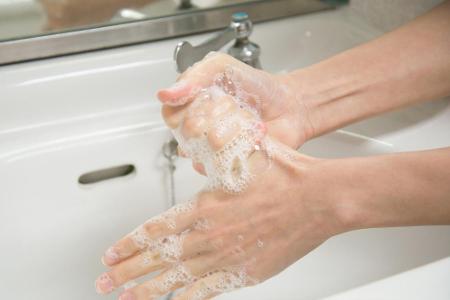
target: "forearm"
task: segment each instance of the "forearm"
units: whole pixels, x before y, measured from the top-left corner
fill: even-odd
[[[315,65],[290,73],[289,78],[298,90],[299,100],[309,110],[309,119],[314,129],[313,136],[317,136],[356,121],[422,101],[431,100],[450,95],[450,0],[427,14],[402,27],[375,40],[347,51]]]
[[[321,194],[335,210],[337,218],[344,231],[364,228],[417,225],[450,224],[450,148],[434,150],[368,157],[321,161],[313,168],[308,181],[310,186],[323,186],[319,190]]]

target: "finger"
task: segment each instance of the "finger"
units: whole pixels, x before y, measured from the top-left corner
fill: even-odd
[[[246,68],[252,68],[226,54],[212,52],[205,57],[202,61],[196,64],[184,72],[178,79],[177,83],[168,88],[160,90],[157,95],[160,100],[165,104],[170,105],[183,105],[193,100],[192,96],[200,89],[206,87],[211,86],[215,79],[216,75],[223,72],[228,65],[236,65],[243,66]]]
[[[191,300],[189,299],[204,300],[209,299],[223,293],[232,291],[246,286],[247,282],[245,276],[240,276],[239,274],[235,274],[231,272],[224,271],[220,271],[212,274],[197,281],[180,294],[176,296],[173,300]]]
[[[168,267],[168,263],[161,260],[159,254],[154,253],[149,251],[145,251],[117,264],[109,271],[98,277],[95,284],[97,292],[100,294],[106,294],[111,292],[118,287],[132,280],[149,273]]]
[[[214,286],[218,284],[220,279],[222,278],[221,274],[216,273],[205,278],[199,280],[189,287],[184,291],[180,294],[176,296],[173,300],[189,300],[193,299],[198,300],[210,299],[220,294],[214,287]]]
[[[194,169],[199,173],[202,175],[206,176],[207,175],[203,164],[199,163],[197,163],[193,162],[192,164]]]
[[[215,152],[220,150],[227,144],[238,136],[241,130],[240,124],[236,123],[232,123],[222,127],[215,127],[210,130],[207,135],[208,143]]]
[[[197,98],[200,102],[189,110],[182,121],[181,129],[181,133],[185,139],[196,138],[207,136],[210,145],[214,151],[221,149],[224,145],[236,136],[240,130],[240,122],[249,122],[256,117],[245,110],[239,110],[238,105],[231,96],[224,94],[206,101],[203,100],[212,96],[206,93],[201,95]]]
[[[194,122],[199,118],[204,118],[205,115],[207,115],[207,111],[211,109],[212,101],[204,101],[205,99],[209,99],[210,96],[209,93],[202,93],[194,97],[203,105],[198,105],[194,108],[190,108],[189,104],[181,105],[177,106],[163,105],[162,110],[162,115],[165,122],[169,128],[174,129],[179,127],[183,120],[188,119],[192,122]]]
[[[214,121],[214,126],[211,126],[207,136],[209,144],[214,151],[218,151],[226,144],[230,141],[238,134],[241,129],[239,121],[241,117],[241,114],[245,112],[239,110],[237,104],[231,96],[226,95],[221,97],[215,101],[216,103],[215,107],[211,110],[210,114],[210,118]]]
[[[198,278],[207,272],[209,264],[208,261],[208,257],[203,257],[181,263],[166,271],[158,275],[151,280],[129,289],[122,294],[119,299],[125,299],[144,300],[155,299],[177,289],[191,284]]]
[[[178,156],[186,158],[189,157],[181,148],[180,146],[177,146],[177,154]]]
[[[157,92],[157,96],[162,103],[166,105],[172,106],[176,106],[183,105],[187,103],[191,100],[190,95],[194,94],[194,90],[196,90],[196,86],[186,81],[179,81],[167,89],[163,89]]]
[[[174,129],[178,127],[184,117],[186,110],[186,106],[180,106],[174,107],[166,105],[163,105],[162,108],[161,112],[164,120],[166,124],[169,128]]]
[[[162,237],[156,240],[151,248],[113,266],[111,270],[101,275],[97,281],[96,286],[99,293],[109,293],[115,288],[120,286],[125,283],[152,272],[165,269],[177,262],[188,259],[192,259],[201,255],[207,254],[217,249],[217,245],[205,238],[205,235],[199,231],[193,231],[186,234],[174,235],[167,237]],[[104,282],[111,283],[105,286]],[[110,280],[105,280],[106,277]]]
[[[181,133],[185,139],[196,138],[206,136],[210,128],[211,123],[214,123],[217,117],[232,113],[236,106],[231,97],[227,95],[214,96],[208,92],[197,95],[195,105],[190,106],[185,115],[181,125]]]
[[[178,81],[184,81],[188,82],[193,85],[201,87],[205,87],[209,86],[213,83],[218,79],[216,75],[227,71],[227,68],[232,67],[240,68],[246,70],[257,70],[227,54],[222,53],[218,52],[210,52],[198,63],[194,64],[191,68],[187,69],[178,79]]]
[[[243,111],[238,113],[240,115],[233,119],[229,119],[233,122],[228,122],[224,124],[219,124],[211,128],[208,133],[208,142],[211,147],[214,151],[218,151],[228,144],[237,137],[244,134],[249,134],[242,130],[244,128],[252,128],[252,133],[251,131],[250,137],[255,143],[260,144],[267,132],[266,125],[261,121],[255,120],[253,116],[248,112]]]
[[[204,117],[198,116],[188,116],[190,117],[186,117],[182,123],[181,132],[182,135],[184,139],[197,138],[203,136],[207,133],[209,125],[209,121]]]
[[[179,233],[187,229],[195,220],[195,201],[190,201],[185,203],[179,204],[173,207],[167,211],[149,220],[129,234],[117,242],[106,251],[102,259],[105,265],[111,266],[137,253],[137,252],[146,248],[148,242],[163,236],[166,236]]]

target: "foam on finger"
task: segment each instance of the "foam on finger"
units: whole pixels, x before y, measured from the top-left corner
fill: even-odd
[[[265,142],[264,137],[266,132],[256,107],[248,103],[249,95],[239,87],[239,83],[233,80],[232,69],[227,68],[225,72],[217,75],[212,86],[202,89],[187,110],[184,121],[192,123],[196,118],[203,120],[208,119],[208,126],[202,126],[203,132],[191,134],[181,125],[173,131],[181,149],[195,162],[203,165],[207,176],[207,190],[220,189],[230,193],[238,193],[243,191],[255,175],[250,172],[249,157],[255,151],[265,150]]]

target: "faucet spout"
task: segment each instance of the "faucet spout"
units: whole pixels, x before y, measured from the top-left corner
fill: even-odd
[[[242,12],[233,14],[230,26],[222,32],[210,39],[199,45],[195,46],[186,41],[180,42],[175,49],[174,58],[176,62],[178,72],[184,72],[185,70],[196,62],[201,60],[207,54],[212,51],[217,51],[234,39],[236,40],[233,45],[228,51],[229,54],[238,59],[254,67],[260,68],[261,66],[259,60],[260,52],[260,48],[257,44],[250,42],[249,38],[251,34],[253,26],[247,14]]]

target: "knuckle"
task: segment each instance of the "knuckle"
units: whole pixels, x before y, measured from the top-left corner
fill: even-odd
[[[161,229],[161,225],[157,223],[153,222],[147,222],[143,224],[143,228],[146,234],[151,237],[152,236],[157,236],[157,234]]]
[[[212,149],[216,151],[222,148],[225,144],[226,143],[224,139],[217,130],[213,130],[211,131],[210,131],[207,138],[208,138],[208,143],[211,147]]]
[[[111,279],[113,282],[114,286],[120,286],[122,283],[127,281],[127,273],[124,267],[118,267],[120,266],[113,268],[108,274]]]
[[[226,128],[217,128],[211,129],[207,136],[209,145],[211,146],[213,150],[217,151],[221,149],[228,143],[234,139],[239,133],[241,129],[241,127],[237,124],[232,124]]]
[[[235,103],[231,95],[225,95],[219,98],[218,98],[216,103],[211,109],[211,115],[214,117],[219,117],[227,115],[235,111]]]
[[[204,118],[196,117],[198,118],[193,117],[195,118],[187,118],[183,123],[182,131],[184,136],[187,138],[193,137],[197,137],[201,135],[205,129],[206,125],[206,121]]]
[[[195,254],[200,254],[205,247],[205,237],[203,233],[194,231],[189,234],[185,239],[183,244],[183,248],[186,250],[184,255],[191,256]]]
[[[216,229],[207,231],[203,233],[203,239],[204,243],[208,246],[208,248],[213,250],[216,251],[220,249],[223,249],[225,245],[225,235],[223,231],[223,229],[217,228]]]
[[[224,246],[224,240],[220,237],[214,236],[209,238],[208,242],[212,249],[217,250],[222,249]]]
[[[214,207],[215,199],[208,193],[210,192],[202,192],[197,196],[198,216],[200,216],[204,218],[207,218],[207,216],[212,216],[215,211],[216,211]]]
[[[161,112],[164,120],[168,127],[172,129],[177,128],[180,123],[183,116],[184,107],[173,107],[165,105],[163,105],[162,108]]]

